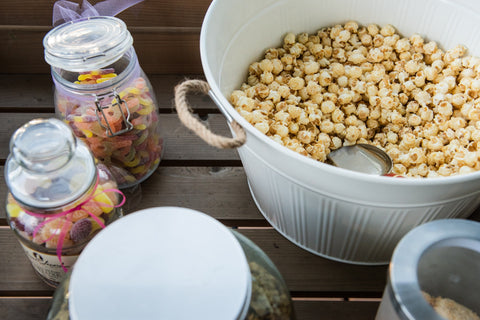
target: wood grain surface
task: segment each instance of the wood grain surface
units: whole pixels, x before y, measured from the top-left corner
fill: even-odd
[[[147,73],[158,101],[162,133],[165,143],[165,152],[159,167],[141,186],[142,198],[132,197],[128,204],[127,213],[140,209],[157,206],[179,206],[199,210],[219,220],[230,228],[234,228],[256,243],[272,260],[281,272],[292,295],[297,320],[309,320],[374,319],[387,278],[388,266],[360,266],[336,262],[310,253],[300,248],[275,231],[264,218],[255,205],[249,191],[247,178],[236,150],[221,150],[210,147],[180,123],[173,106],[173,88],[186,78],[204,79],[200,58],[199,43],[201,26],[211,0],[145,0],[117,15],[125,22],[134,39],[134,46],[143,70]],[[0,61],[2,67],[0,71],[0,196],[2,200],[0,208],[0,320],[44,320],[50,306],[53,289],[42,282],[33,270],[18,241],[8,225],[5,210],[7,190],[4,177],[4,165],[9,152],[9,139],[16,129],[33,118],[55,117],[52,82],[49,65],[44,61],[43,38],[52,27],[52,11],[54,0],[18,0],[14,1],[0,1]],[[215,132],[226,135],[230,134],[226,121],[208,96],[192,95],[189,100],[198,117]],[[480,210],[470,218],[480,222]],[[94,4],[102,0],[90,0]],[[80,0],[70,0],[80,4]]]
[[[183,27],[200,28],[204,17],[211,0],[145,0],[117,15],[117,17],[125,21],[128,26],[145,27]],[[52,11],[55,0],[18,0],[14,1],[0,1],[0,21],[2,25],[39,26],[51,27],[52,23]],[[88,0],[90,4],[94,5],[103,0]],[[82,0],[69,0],[69,1],[80,4]]]
[[[164,156],[160,165],[153,175],[142,184],[142,198],[129,203],[129,212],[154,206],[178,206],[192,208],[206,213],[218,219],[227,226],[236,229],[257,244],[272,260],[283,275],[293,298],[297,319],[330,319],[351,318],[360,313],[359,319],[372,319],[378,306],[378,302],[385,284],[387,266],[369,267],[343,264],[319,257],[298,247],[283,237],[268,224],[256,207],[250,195],[244,170],[235,150],[219,150],[208,146],[180,123],[172,107],[173,87],[186,77],[179,75],[155,75],[152,81],[157,95],[164,103],[160,103],[160,117],[166,147]],[[50,305],[53,289],[42,282],[33,270],[13,232],[8,228],[4,205],[0,209],[0,312],[2,319],[15,320],[44,319]],[[10,137],[17,128],[31,119],[55,117],[49,75],[16,75],[0,74],[0,93],[7,97],[0,101],[0,161],[4,163],[9,153],[8,146]],[[225,119],[207,97],[191,96],[193,109],[200,112],[201,120],[216,132],[223,134],[229,134]],[[0,166],[0,198],[5,199],[7,190],[4,180],[4,167]],[[350,301],[357,297],[375,297],[374,301]],[[195,79],[203,75],[194,75]]]
[[[148,73],[154,73],[185,74],[202,72],[199,50],[199,41],[200,29],[207,9],[210,4],[211,0],[164,0],[160,1],[152,0],[146,0],[116,15],[125,22],[134,40],[134,47],[139,57],[143,69]],[[0,8],[0,60],[2,67],[1,73],[49,73],[49,65],[44,61],[43,48],[43,39],[47,32],[52,29],[52,13],[54,1],[19,0],[21,1],[0,1]],[[91,0],[91,5],[101,1]],[[72,0],[72,2],[80,3],[80,0]]]
[[[0,111],[7,111],[16,108],[17,112],[24,112],[27,110],[30,112],[54,112],[54,105],[53,92],[54,88],[51,75],[47,73],[45,74],[0,74]],[[153,74],[148,76],[153,88],[160,112],[163,113],[170,113],[174,111],[174,87],[187,79],[197,79],[204,80],[203,75],[191,74],[185,74],[163,75]],[[188,96],[189,103],[194,110],[203,114],[219,112],[217,107],[207,95],[193,94]]]
[[[369,320],[374,319],[378,306],[378,302],[374,301],[361,302],[343,301],[332,301],[328,300],[322,301],[298,300],[294,300],[293,304],[297,319],[298,320],[308,319],[325,320],[352,319],[361,320]],[[40,320],[45,320],[51,303],[51,298],[47,297],[38,297],[6,298],[0,297],[0,314],[2,314],[2,320],[15,320],[19,319]]]

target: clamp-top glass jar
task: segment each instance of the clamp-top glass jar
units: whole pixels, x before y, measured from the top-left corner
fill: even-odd
[[[49,285],[56,286],[65,275],[65,271],[73,265],[84,247],[99,230],[122,215],[121,206],[125,199],[120,199],[121,192],[116,189],[116,184],[105,165],[95,165],[95,161],[87,147],[75,137],[69,127],[59,119],[35,119],[16,130],[10,141],[10,153],[5,166],[5,179],[10,192],[7,197],[6,213],[9,224],[17,236],[36,273]]]
[[[52,75],[55,86],[55,104],[57,114],[69,124],[76,136],[80,138],[88,145],[95,157],[107,166],[115,177],[120,188],[127,188],[137,185],[150,176],[159,164],[162,151],[162,141],[159,130],[157,103],[150,83],[140,66],[133,45],[133,40],[123,21],[115,17],[97,16],[65,23],[54,28],[44,37],[45,59],[51,66]]]

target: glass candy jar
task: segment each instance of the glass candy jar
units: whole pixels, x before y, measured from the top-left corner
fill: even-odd
[[[264,319],[295,319],[288,290],[281,275],[266,254],[246,237],[227,228],[212,217],[190,209],[174,207],[161,207],[137,211],[117,221],[97,235],[82,253],[70,276],[65,279],[55,293],[48,320],[120,319],[235,319],[257,320]],[[121,250],[105,250],[113,240]]]
[[[10,153],[5,166],[5,178],[9,190],[6,207],[7,219],[37,274],[48,284],[55,287],[64,276],[65,272],[73,265],[84,247],[100,229],[122,215],[120,208],[125,199],[117,187],[115,182],[105,165],[95,165],[95,161],[87,147],[75,137],[69,127],[58,119],[35,119],[16,130],[10,141]]]
[[[140,66],[132,44],[133,40],[123,21],[114,17],[98,16],[65,23],[51,30],[44,38],[45,59],[51,66],[52,77],[55,85],[55,103],[57,115],[66,120],[77,136],[88,145],[94,156],[108,167],[114,176],[120,188],[134,187],[150,176],[158,166],[162,151],[162,140],[159,132],[158,109],[152,86]]]

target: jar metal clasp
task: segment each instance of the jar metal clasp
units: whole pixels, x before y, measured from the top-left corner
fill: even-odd
[[[95,95],[96,115],[98,121],[102,128],[106,129],[106,136],[111,137],[117,136],[132,130],[134,126],[130,121],[130,112],[125,100],[122,99],[114,88],[111,93],[106,94],[102,95]],[[117,107],[121,116],[123,125],[121,130],[114,130],[115,126],[110,122],[106,112],[115,112]],[[113,97],[115,101],[108,105],[102,105],[102,101],[108,97]],[[126,116],[122,107],[122,106],[123,104],[126,111]]]

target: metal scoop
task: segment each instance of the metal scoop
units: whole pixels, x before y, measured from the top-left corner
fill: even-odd
[[[345,146],[331,152],[327,157],[333,165],[342,168],[374,175],[384,175],[390,173],[393,163],[387,153],[375,146],[367,144],[355,144],[357,145]]]

